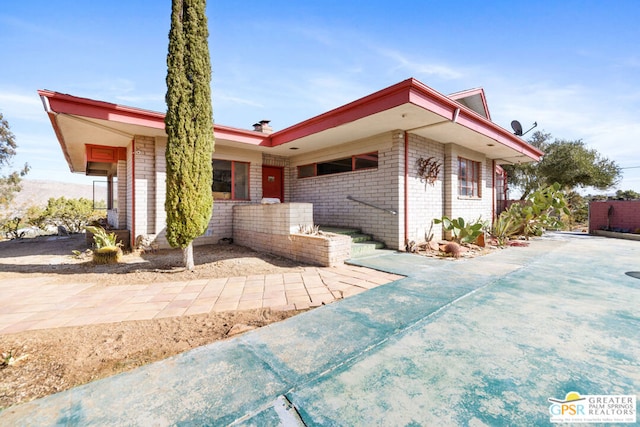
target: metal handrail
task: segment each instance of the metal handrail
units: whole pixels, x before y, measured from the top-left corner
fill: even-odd
[[[348,194],[347,199],[349,200],[356,201],[354,202],[360,203],[373,208],[387,212],[392,214],[393,215],[397,215],[397,211],[380,207],[367,202],[362,201],[354,198]]]

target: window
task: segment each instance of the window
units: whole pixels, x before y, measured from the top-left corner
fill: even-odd
[[[459,196],[464,197],[474,197],[476,198],[481,197],[480,190],[480,171],[481,163],[460,157],[458,159],[458,168]]]
[[[243,162],[220,160],[212,160],[213,172],[213,182],[212,189],[214,199],[249,200],[249,163]]]
[[[311,164],[309,165],[299,166],[298,169],[298,177],[301,178],[316,176],[316,166],[315,164]]]
[[[374,152],[328,161],[305,165],[298,167],[298,178],[302,178],[348,172],[367,169],[374,169],[378,167],[378,152]]]

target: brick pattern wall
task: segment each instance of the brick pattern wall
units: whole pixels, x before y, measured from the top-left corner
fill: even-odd
[[[144,169],[152,163],[146,157],[141,170],[136,162],[136,187],[138,187],[140,180],[146,180],[144,188],[149,189],[148,181],[152,180],[155,188],[155,195],[153,199],[147,198],[147,202],[144,206],[140,200],[137,204],[136,217],[140,216],[137,209],[148,209],[146,214],[154,219],[146,224],[147,233],[141,232],[137,223],[136,234],[147,234],[155,237],[155,241],[160,248],[169,248],[166,238],[166,214],[164,205],[166,198],[166,162],[165,158],[166,138],[146,139],[136,137],[136,151],[142,152],[135,157],[137,163],[141,156],[149,154],[153,159],[154,171]],[[257,162],[251,162],[249,172],[250,201],[214,200],[212,216],[205,233],[193,241],[194,246],[217,243],[221,238],[231,238],[233,234],[233,207],[239,205],[247,205],[258,202],[261,198],[261,181],[262,177],[261,164]],[[238,161],[245,161],[241,155],[231,157]],[[136,188],[136,195],[140,193],[146,197],[145,191]],[[142,143],[144,148],[139,148]]]
[[[128,205],[129,203],[127,195],[128,178],[127,171],[127,162],[124,160],[119,160],[117,164],[117,195],[118,199],[117,216],[118,228],[124,228],[127,223]]]
[[[233,211],[233,234],[234,242],[240,245],[249,247],[255,250],[279,255],[293,260],[317,265],[330,266],[339,265],[349,258],[351,253],[351,239],[347,236],[341,236],[335,235],[331,237],[302,235],[296,234],[300,225],[313,225],[313,208],[311,204],[305,203],[288,203],[286,204],[234,206]]]
[[[251,232],[262,232],[277,235],[289,235],[298,231],[301,225],[309,226],[313,225],[313,206],[308,203],[289,203],[285,204],[269,204],[267,205],[257,204],[242,206],[238,205],[233,208],[233,224],[234,230],[245,230]]]
[[[316,224],[359,228],[393,248],[399,247],[398,235],[400,214],[396,215],[349,200],[347,196],[387,209],[394,210],[400,213],[400,204],[401,184],[398,172],[402,161],[399,140],[390,133],[376,137],[373,142],[378,146],[378,169],[365,170],[299,179],[297,175],[297,165],[307,164],[317,160],[304,159],[292,164],[290,172],[292,201],[312,203],[314,208],[313,217]],[[353,150],[336,156],[345,157],[376,150],[352,143]],[[328,154],[319,153],[326,158]]]
[[[408,172],[408,239],[417,242],[424,242],[431,227],[432,219],[442,217],[444,208],[443,196],[445,177],[444,165],[445,159],[444,148],[442,144],[428,140],[416,135],[408,134],[409,151]],[[436,181],[432,184],[422,181],[418,173],[418,162],[420,158],[427,159],[431,157],[442,165]],[[442,234],[441,225],[434,225],[431,231],[436,239],[440,238]]]
[[[592,233],[597,230],[602,230],[608,227],[612,230],[626,230],[633,232],[640,228],[640,200],[613,200],[611,201],[595,201],[589,203],[589,232]],[[609,217],[609,211],[610,207],[612,208],[610,218]]]
[[[166,224],[166,213],[165,209],[166,193],[166,162],[165,157],[167,138],[156,138],[154,149],[154,159],[155,169],[154,173],[155,179],[155,187],[156,191],[155,196],[155,228],[153,232],[155,234],[161,233],[164,229]]]
[[[259,203],[262,195],[261,187],[262,173],[262,165],[258,163],[251,163],[249,172],[250,200],[246,201],[220,200],[214,200],[212,217],[205,234],[194,241],[194,245],[217,243],[220,239],[233,237],[234,233],[233,224],[233,211],[235,206],[245,206]],[[237,160],[242,161],[242,159]]]
[[[493,181],[493,172],[492,161],[480,153],[472,151],[454,144],[446,144],[444,148],[445,150],[445,164],[444,171],[447,178],[444,187],[444,215],[454,218],[462,217],[466,221],[475,221],[479,216],[483,220],[488,221],[492,221],[493,209],[493,193],[492,189]],[[459,197],[458,192],[458,156],[481,163],[480,189],[481,197],[477,198],[473,198]]]
[[[332,235],[329,237],[294,234],[288,237],[291,243],[290,258],[294,260],[317,265],[331,267],[343,264],[345,260],[351,258],[351,248],[352,242],[350,236],[340,235]]]
[[[155,172],[156,168],[155,163],[156,158],[155,147],[155,141],[153,137],[135,136],[135,201],[136,205],[135,214],[135,231],[137,235],[144,234],[156,234],[155,222],[156,220],[156,187]]]
[[[126,178],[125,182],[127,195],[132,194],[133,188],[133,143],[127,147],[126,162]],[[133,231],[133,202],[131,197],[127,197],[126,202],[126,228],[131,231]]]

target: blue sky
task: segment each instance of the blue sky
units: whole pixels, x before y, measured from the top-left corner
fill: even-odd
[[[624,179],[617,189],[640,191],[640,25],[640,4],[637,0],[599,1],[402,1],[246,1],[209,1],[208,11],[213,72],[212,90],[215,123],[249,129],[258,120],[267,118],[276,131],[413,76],[443,94],[483,86],[494,122],[509,130],[512,119],[519,119],[526,131],[534,122],[558,139],[581,140],[624,168]],[[27,162],[33,167],[28,178],[90,183],[93,178],[70,173],[36,91],[43,89],[165,112],[164,98],[170,7],[169,0],[108,2],[50,1],[7,1],[0,10],[0,35],[3,63],[0,69],[0,111],[9,122],[19,145],[14,166]]]

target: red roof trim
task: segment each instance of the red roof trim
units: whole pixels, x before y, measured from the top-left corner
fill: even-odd
[[[163,113],[94,100],[46,90],[38,90],[38,94],[42,97],[46,97],[50,108],[49,115],[60,114],[76,115],[89,118],[105,120],[160,129],[165,129],[164,117]],[[268,135],[258,132],[219,125],[214,125],[214,131],[218,138],[255,145],[265,145],[265,141],[269,139]],[[55,128],[60,140],[60,134],[54,123]],[[55,118],[51,117],[53,124]]]
[[[164,114],[156,112],[85,98],[76,97],[71,95],[43,90],[38,90],[39,95],[47,98],[52,112],[64,114],[76,115],[90,118],[114,121],[130,124],[138,125],[160,129],[164,129]]]
[[[391,108],[407,103],[409,101],[409,97],[407,89],[411,86],[411,79],[409,79],[332,110],[272,134],[272,146],[277,146],[316,133],[348,123]]]
[[[456,110],[460,109],[456,122],[461,125],[487,136],[535,160],[539,160],[543,153],[520,138],[496,124],[463,106],[453,99],[438,92],[415,79],[411,78],[402,82],[300,123],[275,133],[271,136],[272,146],[277,146],[319,132],[401,105],[408,102],[436,113],[452,121]],[[479,89],[483,96],[483,102],[486,102],[483,89]]]
[[[544,154],[523,140],[478,114],[463,106],[454,99],[442,94],[414,79],[410,78],[394,85],[270,135],[252,131],[218,125],[213,125],[218,138],[259,146],[276,146],[326,130],[408,103],[427,109],[449,120],[455,120],[458,124],[480,133],[537,161]],[[156,112],[73,96],[44,90],[39,90],[40,95],[47,98],[51,112],[70,114],[164,129],[164,114]],[[482,88],[453,94],[452,97],[480,93],[486,108],[486,101]],[[60,141],[63,141],[52,116],[51,118]]]

